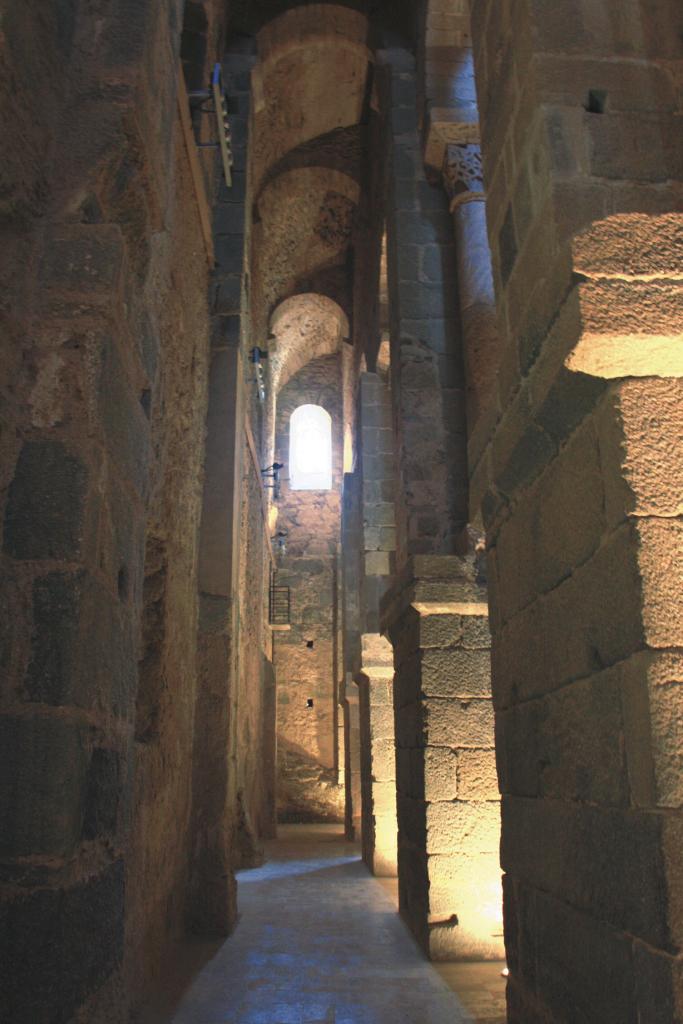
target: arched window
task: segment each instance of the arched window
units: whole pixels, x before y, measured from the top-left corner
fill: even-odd
[[[290,419],[290,433],[289,466],[290,488],[294,490],[330,490],[332,485],[332,458],[331,417],[322,407],[313,405],[302,405],[293,412]]]

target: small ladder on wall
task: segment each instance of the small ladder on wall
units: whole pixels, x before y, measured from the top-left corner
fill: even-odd
[[[270,578],[269,599],[269,624],[272,626],[286,626],[290,625],[291,602],[290,593],[290,588],[287,586],[278,585],[277,578],[277,571],[272,569]]]

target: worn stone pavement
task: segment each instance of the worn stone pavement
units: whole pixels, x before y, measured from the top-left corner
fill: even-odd
[[[185,970],[175,971],[175,986],[166,989],[166,1004],[145,1018],[145,1024],[367,1024],[501,1024],[504,1020],[504,987],[500,963],[448,965],[439,970],[425,959],[396,912],[393,885],[373,878],[360,860],[358,847],[343,840],[336,826],[280,826],[278,840],[268,844],[266,865],[238,875],[241,918],[233,935],[220,945],[186,954]]]

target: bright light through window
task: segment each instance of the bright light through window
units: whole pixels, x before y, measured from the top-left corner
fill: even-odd
[[[290,486],[292,490],[330,490],[332,485],[332,464],[331,417],[322,407],[313,405],[303,405],[296,409],[290,418],[290,453],[289,464]]]

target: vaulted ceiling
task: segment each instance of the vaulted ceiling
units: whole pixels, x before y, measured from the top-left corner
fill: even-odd
[[[368,44],[369,27],[365,15],[349,6],[322,3],[291,8],[268,22],[257,35],[259,61],[254,76],[254,113],[251,142],[252,218],[252,309],[255,332],[265,341],[272,312],[285,300],[302,293],[317,293],[337,303],[350,319],[353,288],[353,247],[362,187],[364,132],[374,87],[374,55]]]
[[[381,45],[387,34],[401,38],[403,45],[411,46],[415,38],[416,19],[420,5],[416,0],[342,0],[338,5],[362,12],[367,16],[377,43]],[[271,20],[293,7],[306,5],[307,0],[287,0],[228,0],[230,24],[232,31],[252,34],[258,31]]]

